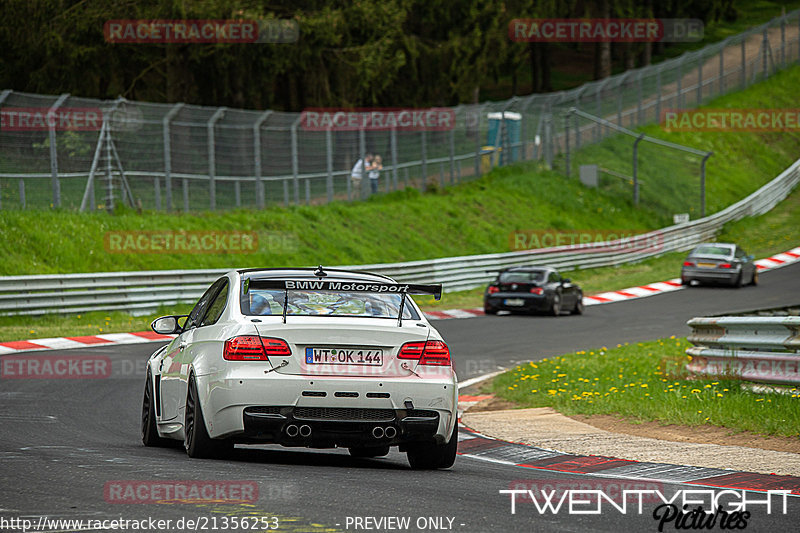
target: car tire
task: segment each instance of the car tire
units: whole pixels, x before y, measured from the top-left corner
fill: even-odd
[[[758,284],[758,272],[756,268],[753,272],[751,280],[750,285],[755,286],[759,285]]]
[[[741,271],[740,272],[733,284],[734,288],[741,288],[743,285],[743,275]]]
[[[222,456],[233,449],[232,442],[226,439],[213,439],[209,436],[199,400],[194,374],[190,375],[185,411],[184,430],[185,434],[184,447],[190,458],[209,458]]]
[[[412,469],[417,470],[427,470],[448,468],[453,466],[457,455],[458,435],[458,426],[457,422],[454,426],[452,434],[448,443],[443,445],[431,444],[418,444],[408,449],[407,454],[408,461]]]
[[[585,306],[583,302],[583,296],[579,295],[578,299],[576,301],[574,309],[572,310],[572,314],[577,315],[583,315],[583,314],[585,310]]]
[[[561,296],[558,294],[554,294],[553,301],[551,305],[550,314],[554,316],[559,316],[561,313]]]
[[[155,405],[152,392],[153,390],[151,374],[148,369],[143,398],[141,428],[141,435],[144,446],[153,447],[164,447],[170,445],[170,440],[159,436],[157,430],[155,412]]]
[[[352,447],[348,449],[351,456],[359,458],[367,458],[382,457],[388,455],[390,448],[387,444],[386,446],[370,447]]]
[[[484,313],[488,315],[496,315],[498,312],[498,310],[494,308],[486,306],[484,306]]]

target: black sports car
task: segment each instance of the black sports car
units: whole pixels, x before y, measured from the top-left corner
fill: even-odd
[[[484,295],[484,310],[486,314],[495,314],[500,310],[515,312],[546,312],[558,317],[565,310],[575,314],[582,314],[584,310],[582,289],[568,278],[563,278],[554,267],[519,266],[505,269],[499,272],[497,277],[487,288]]]

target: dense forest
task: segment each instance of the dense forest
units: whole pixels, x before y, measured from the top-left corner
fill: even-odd
[[[550,90],[555,47],[592,50],[594,80],[610,75],[613,62],[626,68],[648,64],[653,51],[651,43],[529,43],[512,41],[508,34],[508,23],[515,18],[646,17],[731,20],[737,16],[730,0],[353,0],[1,0],[0,9],[0,89],[52,94],[66,92],[80,96],[170,102],[184,101],[197,104],[294,111],[311,106],[403,106],[452,105],[477,101],[483,89],[504,80],[510,81],[503,97],[515,96],[522,84],[537,92]],[[288,44],[126,44],[106,42],[103,29],[108,19],[211,19],[294,20],[299,28],[299,40]]]

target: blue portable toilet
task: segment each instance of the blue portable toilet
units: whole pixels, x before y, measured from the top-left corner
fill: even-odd
[[[519,113],[506,111],[504,112],[492,112],[487,115],[488,120],[487,145],[499,150],[505,145],[508,149],[509,154],[500,153],[500,165],[516,162],[519,158],[522,115]],[[501,120],[503,125],[503,130],[501,134],[500,128]]]

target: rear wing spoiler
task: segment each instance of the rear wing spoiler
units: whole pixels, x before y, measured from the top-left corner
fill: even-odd
[[[293,280],[289,279],[281,280],[269,280],[249,279],[245,281],[244,290],[245,295],[250,289],[295,290],[353,292],[367,292],[406,295],[431,295],[437,300],[441,300],[442,284],[418,284],[384,283],[361,281],[305,280]]]

